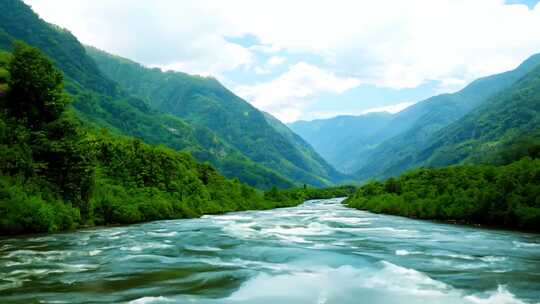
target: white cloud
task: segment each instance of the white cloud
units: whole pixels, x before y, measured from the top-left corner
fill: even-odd
[[[222,37],[252,34],[264,44],[255,48],[271,51],[305,52],[321,56],[326,63],[340,73],[347,73],[377,85],[397,88],[414,87],[429,79],[438,80],[454,78],[468,81],[478,77],[512,68],[529,55],[540,50],[540,4],[530,11],[525,5],[505,5],[503,0],[440,0],[436,1],[414,0],[407,1],[395,0],[362,1],[352,0],[321,1],[303,0],[252,1],[248,0],[151,1],[112,0],[25,0],[49,21],[68,27],[85,42],[152,65],[173,65],[180,62],[179,68],[195,66],[194,70],[218,73],[249,63],[248,56],[235,57],[236,50]],[[232,64],[223,64],[224,58],[232,58]],[[252,51],[246,48],[243,53]]]
[[[26,0],[45,20],[67,28],[75,34],[82,42],[134,60],[149,66],[180,70],[188,73],[219,76],[224,72],[252,64],[252,51],[238,44],[227,41],[225,37],[230,36],[226,26],[220,19],[210,17],[212,8],[199,2],[166,0],[158,1],[126,0],[57,0],[53,1],[43,0]]]
[[[278,52],[282,50],[278,47],[274,45],[267,45],[261,44],[263,45],[253,45],[249,47],[250,50],[263,53],[266,54],[273,54]]]
[[[275,68],[284,64],[287,60],[287,58],[279,56],[273,56],[269,58],[265,64],[253,67],[253,70],[256,74],[261,75],[267,75],[272,73]]]
[[[281,117],[293,117],[297,114],[277,114],[304,108],[305,101],[328,89],[317,89],[320,85],[299,85],[299,79],[287,79],[295,75],[293,69],[299,69],[291,59],[304,54],[319,59],[315,73],[322,71],[327,75],[383,87],[398,89],[416,87],[430,80],[440,81],[442,91],[458,89],[476,78],[512,69],[533,53],[540,52],[540,3],[530,10],[524,5],[505,5],[503,0],[381,0],[373,1],[339,0],[332,1],[290,0],[257,1],[247,0],[149,1],[137,0],[24,0],[48,21],[68,28],[84,42],[149,65],[205,75],[211,74],[226,81],[221,75],[237,69],[251,70],[255,76],[272,73],[272,68],[279,65],[285,56],[292,66],[290,71],[270,82],[244,89],[256,104]],[[244,46],[230,42],[223,37],[239,37],[249,34],[260,41],[260,45]],[[256,62],[254,54],[273,56],[268,62]],[[273,89],[286,90],[282,94]],[[291,84],[283,84],[287,81],[297,81]]]
[[[345,115],[351,115],[358,116],[368,114],[368,113],[385,112],[393,114],[397,113],[417,103],[415,102],[403,102],[395,104],[386,106],[365,109],[363,110],[352,110],[348,109],[329,111],[311,111],[303,114],[302,118],[303,120],[324,119]]]
[[[287,58],[278,56],[274,56],[270,58],[267,63],[269,66],[274,67],[284,64],[287,60]]]
[[[273,114],[281,120],[287,122],[295,120],[301,115],[303,110],[312,102],[314,97],[321,93],[328,92],[338,94],[360,85],[360,80],[349,77],[340,77],[331,72],[326,71],[304,62],[301,62],[289,67],[288,71],[270,81],[256,84],[251,86],[239,86],[233,89],[236,93],[250,101],[257,107]]]
[[[254,68],[254,72],[259,75],[264,75],[271,74],[272,72],[271,70],[263,67],[257,66],[255,67]]]
[[[394,114],[399,112],[415,104],[415,102],[403,102],[401,103],[395,104],[387,106],[371,108],[361,111],[360,115],[361,114],[373,113],[378,112],[386,112]]]
[[[208,41],[203,43],[204,47],[209,49],[220,48],[221,52],[196,56],[195,58],[189,59],[182,61],[173,61],[169,63],[161,64],[151,64],[151,66],[159,67],[163,70],[175,70],[203,76],[220,76],[221,73],[225,71],[230,71],[242,66],[250,66],[254,61],[253,56],[249,50],[237,44],[222,41],[223,38],[218,38],[213,41]]]
[[[503,0],[441,0],[435,1],[415,0],[405,1],[395,0],[363,1],[349,0],[321,1],[299,0],[294,2],[281,0],[271,1],[237,1],[227,1],[227,8],[220,11],[224,20],[235,30],[248,32],[258,37],[263,43],[291,52],[302,52],[321,56],[327,65],[341,74],[346,73],[380,86],[395,88],[408,88],[417,86],[428,80],[460,79],[466,82],[478,77],[511,69],[532,53],[540,51],[540,4],[532,11],[524,5],[505,5]]]

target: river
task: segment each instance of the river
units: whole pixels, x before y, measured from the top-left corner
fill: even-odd
[[[104,228],[57,234],[0,239],[0,303],[232,303],[291,304],[406,303],[540,303],[540,235],[449,225],[376,214],[345,208],[339,199],[306,202],[298,207],[263,211],[251,211],[204,217],[197,219],[161,221],[122,227]]]

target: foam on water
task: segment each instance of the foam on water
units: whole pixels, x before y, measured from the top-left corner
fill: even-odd
[[[290,235],[301,236],[327,235],[332,233],[332,229],[329,226],[315,222],[309,224],[306,226],[295,226],[289,227],[280,225],[275,227],[262,229],[260,233],[264,234]]]
[[[195,251],[208,252],[212,252],[221,251],[222,249],[217,247],[205,246],[192,246],[188,245],[183,248],[186,248],[188,250]]]
[[[160,297],[144,297],[134,300],[130,301],[129,304],[141,304],[160,303],[168,303],[175,302],[172,300],[162,296],[158,296]]]
[[[175,247],[173,245],[155,242],[150,242],[148,243],[144,243],[139,245],[135,245],[125,246],[120,247],[120,251],[121,250],[125,251],[140,252],[147,249],[162,249]]]
[[[484,296],[478,295],[474,295],[466,296],[464,299],[471,303],[478,304],[525,304],[522,300],[516,298],[515,295],[508,291],[505,286],[500,285],[496,291],[490,292]]]
[[[318,304],[394,303],[491,304],[511,304],[534,303],[531,299],[540,298],[540,279],[537,274],[540,264],[540,237],[512,232],[480,230],[465,227],[410,220],[349,209],[341,205],[339,200],[310,201],[299,207],[205,216],[198,219],[163,221],[131,226],[99,229],[32,238],[6,239],[0,245],[0,303],[41,301],[85,302],[90,298],[97,302],[134,303],[266,304],[271,303]]]
[[[424,254],[423,252],[417,251],[410,251],[403,249],[397,249],[399,250],[395,250],[395,255],[400,256],[415,255]]]
[[[420,272],[383,261],[379,269],[363,268],[357,268],[350,266],[343,266],[336,268],[323,267],[307,270],[294,270],[290,274],[274,275],[261,274],[245,283],[227,299],[222,300],[223,303],[281,303],[282,299],[287,299],[287,303],[358,303],[358,299],[362,299],[362,303],[403,303],[405,298],[407,303],[436,303],[451,304],[455,303],[484,304],[490,303],[497,304],[519,304],[523,303],[507,290],[502,288],[487,295],[467,295],[439,281],[434,280]]]
[[[178,233],[176,231],[173,231],[169,232],[148,232],[148,235],[161,238],[167,238],[176,236]]]
[[[518,241],[513,241],[514,246],[517,248],[536,248],[540,247],[540,243],[533,243]]]

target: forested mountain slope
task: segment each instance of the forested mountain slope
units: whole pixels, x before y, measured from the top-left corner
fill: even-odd
[[[331,177],[334,181],[343,183],[349,180],[352,180],[351,177],[337,171],[329,164],[326,161],[311,145],[300,136],[294,132],[286,125],[279,120],[268,113],[264,112],[263,113],[268,123],[272,127],[289,141],[297,149],[307,156],[308,161],[313,163],[312,165],[316,167],[317,163],[322,164],[328,172],[331,172]]]
[[[461,119],[434,134],[424,148],[417,155],[414,163],[429,166],[442,166],[464,162],[482,162],[493,159],[493,155],[497,155],[522,138],[529,137],[529,141],[536,139],[540,130],[540,65],[517,82],[513,86],[494,96],[482,105]]]
[[[64,91],[63,75],[40,51],[21,42],[16,42],[12,54],[1,52],[0,58],[0,234],[39,232],[51,232],[75,228],[81,225],[90,225],[118,223],[130,223],[162,219],[194,217],[209,213],[288,206],[301,201],[282,197],[283,201],[277,202],[237,180],[228,180],[222,176],[210,165],[198,163],[188,154],[160,146],[151,146],[140,140],[113,135],[82,126],[69,104],[72,98]]]
[[[433,97],[419,103],[395,115],[392,120],[381,132],[392,130],[404,130],[401,134],[388,138],[371,151],[368,157],[362,158],[362,166],[355,175],[362,180],[371,178],[384,177],[395,175],[409,168],[419,165],[417,158],[418,151],[425,149],[428,144],[445,132],[441,130],[483,104],[492,97],[513,87],[516,82],[529,73],[537,68],[540,63],[540,55],[534,55],[524,62],[517,68],[511,71],[479,79],[473,82],[462,90],[453,94],[445,94]],[[388,135],[392,131],[384,133]]]
[[[189,151],[199,160],[211,162],[226,176],[239,178],[243,181],[260,188],[268,188],[274,185],[281,187],[290,187],[293,183],[290,179],[271,169],[257,163],[223,140],[214,132],[202,125],[195,125],[180,118],[165,114],[148,106],[144,100],[132,96],[118,84],[103,74],[84,48],[71,33],[43,21],[23,2],[16,0],[0,1],[0,9],[4,12],[0,21],[0,49],[9,50],[14,40],[21,40],[40,49],[52,59],[65,75],[67,91],[73,96],[78,115],[87,124],[106,128],[115,133],[138,137],[151,144],[164,144],[174,149]],[[298,179],[299,182],[322,184],[320,180],[315,180],[307,173],[308,179]]]
[[[194,76],[178,72],[163,72],[157,68],[151,69],[126,59],[106,53],[91,47],[87,47],[87,51],[105,74],[128,90],[132,95],[142,98],[154,109],[182,118],[191,124],[208,128],[218,135],[220,139],[234,147],[252,160],[275,170],[294,181],[316,185],[326,185],[339,180],[343,177],[323,159],[309,146],[300,147],[288,137],[274,128],[265,118],[263,113],[255,108],[220,84],[216,79]]]
[[[328,119],[322,119],[310,121],[301,121],[290,124],[291,129],[308,141],[324,158],[341,171],[350,173],[363,180],[373,177],[386,177],[399,172],[414,165],[410,162],[418,150],[423,148],[433,134],[459,119],[494,95],[509,87],[519,79],[536,67],[540,62],[540,56],[536,55],[531,57],[514,70],[476,80],[459,92],[434,96],[418,103],[396,114],[376,113],[357,116],[340,116]]]
[[[328,119],[319,119],[311,121],[299,121],[289,124],[289,127],[313,146],[318,153],[334,166],[343,172],[350,172],[355,170],[356,159],[362,157],[362,152],[368,152],[375,145],[379,144],[385,136],[379,132],[392,120],[392,114],[384,112],[380,113],[373,113],[357,116],[339,116]]]

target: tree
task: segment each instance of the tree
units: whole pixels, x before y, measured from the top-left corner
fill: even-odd
[[[93,156],[86,142],[78,120],[66,107],[70,100],[64,91],[62,73],[54,67],[53,63],[37,49],[20,42],[15,42],[13,49],[13,55],[8,67],[10,77],[8,82],[9,88],[6,100],[6,112],[13,122],[13,126],[17,125],[29,132],[29,136],[22,142],[12,143],[20,145],[29,145],[34,166],[34,174],[43,177],[55,187],[57,192],[64,200],[72,203],[79,208],[83,217],[87,216],[90,211],[89,203],[93,182]]]
[[[47,58],[37,49],[29,46],[21,42],[15,42],[13,49],[13,56],[8,68],[10,75],[8,83],[10,89],[8,93],[7,104],[7,110],[9,115],[24,121],[29,128],[34,130],[42,128],[44,124],[58,119],[63,112],[69,99],[63,89],[63,76],[61,72],[56,69],[51,61]]]

